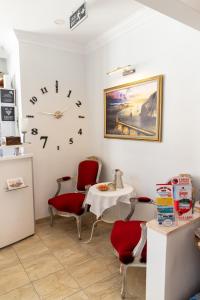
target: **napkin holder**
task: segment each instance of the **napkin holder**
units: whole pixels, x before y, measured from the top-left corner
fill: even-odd
[[[115,169],[114,181],[113,184],[115,188],[116,189],[120,189],[124,188],[123,182],[122,179],[123,172],[119,169]]]

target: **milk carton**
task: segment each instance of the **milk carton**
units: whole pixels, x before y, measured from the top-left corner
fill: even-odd
[[[175,210],[177,214],[178,219],[183,220],[184,220],[192,218],[192,186],[190,177],[186,175],[182,175],[184,176],[178,176],[172,179],[173,193],[174,204]]]

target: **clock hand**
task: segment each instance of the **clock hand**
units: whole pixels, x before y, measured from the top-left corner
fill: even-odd
[[[48,112],[39,112],[37,113],[41,114],[54,115],[54,113]]]
[[[47,112],[38,112],[41,114],[45,114],[54,116],[56,119],[60,119],[63,115],[66,110],[68,110],[69,106],[67,108],[62,111],[58,111],[60,110],[53,112],[55,113]]]
[[[68,110],[69,109],[71,105],[68,105],[65,109],[61,111],[62,114]]]

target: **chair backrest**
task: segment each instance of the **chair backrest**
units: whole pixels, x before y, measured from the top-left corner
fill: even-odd
[[[85,187],[88,185],[93,185],[97,183],[98,183],[101,170],[101,165],[102,167],[101,161],[97,158],[93,156],[92,156],[90,157],[89,157],[85,160],[79,163],[78,169],[77,188],[78,191],[85,191]]]
[[[132,221],[132,219],[135,220],[145,221],[147,222],[155,218],[156,216],[156,205],[151,202],[137,202],[135,206],[135,209],[133,214],[131,218]]]

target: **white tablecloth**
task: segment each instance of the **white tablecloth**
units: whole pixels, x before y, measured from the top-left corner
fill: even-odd
[[[116,205],[118,201],[121,201],[130,203],[129,201],[130,197],[136,196],[135,195],[134,189],[132,186],[125,184],[123,189],[118,189],[115,191],[99,191],[97,188],[98,184],[91,186],[86,197],[85,204],[87,204],[91,205],[90,210],[92,212],[98,217],[102,216],[103,212],[107,209],[111,207]]]

